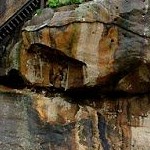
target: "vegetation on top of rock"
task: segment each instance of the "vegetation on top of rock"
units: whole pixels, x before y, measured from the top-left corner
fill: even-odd
[[[41,15],[42,11],[42,9],[37,9],[36,11],[36,15]]]
[[[49,7],[57,7],[71,4],[78,4],[84,2],[84,0],[48,0],[48,3]]]

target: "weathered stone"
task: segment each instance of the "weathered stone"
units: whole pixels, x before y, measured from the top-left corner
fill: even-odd
[[[117,86],[117,89],[123,91],[130,93],[145,93],[149,92],[150,84],[149,85],[150,81],[150,77],[149,66],[145,65],[142,65],[140,66],[134,70],[135,71],[130,73],[120,80]]]
[[[119,82],[122,82],[122,78],[128,74],[134,72],[134,68],[138,68],[142,64],[149,64],[149,39],[147,34],[141,34],[144,29],[148,27],[147,25],[143,25],[140,32],[137,28],[136,20],[137,22],[140,17],[141,13],[137,13],[132,10],[137,9],[138,12],[145,6],[141,1],[137,7],[138,2],[124,4],[125,2],[120,3],[114,1],[109,9],[109,3],[105,2],[90,2],[80,5],[73,10],[65,11],[59,11],[54,13],[53,17],[46,20],[46,24],[42,24],[40,23],[35,26],[31,19],[29,26],[25,26],[22,33],[22,38],[23,42],[21,50],[21,55],[20,60],[24,63],[20,65],[20,70],[25,77],[32,83],[42,83],[42,81],[39,82],[33,74],[29,71],[29,67],[25,66],[27,65],[31,58],[36,57],[37,61],[40,61],[40,56],[34,55],[29,54],[27,50],[30,49],[31,45],[38,43],[50,47],[49,52],[52,49],[56,49],[61,52],[66,56],[82,62],[82,63],[86,65],[82,65],[77,70],[74,64],[70,70],[71,77],[74,81],[70,82],[66,79],[67,85],[63,88],[67,89],[88,86],[110,85],[115,86]],[[132,15],[129,15],[130,12],[137,17],[130,23],[136,24],[134,29],[132,29],[131,25],[127,26],[122,26],[126,24],[123,20],[128,21],[128,16],[132,18]],[[47,65],[42,67],[47,69],[44,74],[48,77],[44,77],[46,81],[45,81],[43,85],[49,85],[50,81],[48,78],[49,70]],[[142,92],[142,89],[135,89],[134,92],[129,91],[127,92],[134,93]],[[78,72],[77,74],[81,74],[80,78],[73,73]],[[40,53],[44,53],[45,50],[41,48]],[[121,88],[118,90],[128,91]],[[119,15],[122,20],[117,19]],[[146,87],[150,87],[148,82]],[[51,52],[48,59],[51,58]],[[38,71],[38,74],[41,74],[40,70]],[[148,92],[146,91],[143,88],[143,92]],[[122,19],[123,14],[125,17]],[[57,85],[56,87],[61,87]],[[43,14],[40,18],[42,18]]]
[[[112,18],[115,18],[113,22],[115,24],[130,31],[136,33],[134,34],[138,34],[142,36],[149,37],[150,34],[149,29],[149,20],[150,22],[148,15],[149,17],[149,0],[140,1],[138,0],[133,0],[135,1],[130,0],[126,0],[116,1],[118,0],[111,1],[103,0],[105,1],[97,0],[98,2],[103,4],[105,8],[109,11],[109,15],[110,14]]]
[[[61,94],[56,93],[47,98],[42,94],[37,94],[27,91],[18,91],[7,89],[0,87],[1,91],[7,91],[7,93],[0,93],[0,111],[1,109],[0,120],[1,131],[0,138],[0,149],[8,150],[9,148],[18,150],[23,149],[39,150],[46,149],[56,150],[60,149],[69,150],[77,150],[81,149],[86,150],[120,149],[126,150],[129,149],[140,149],[149,150],[149,130],[150,132],[149,123],[149,95],[129,97],[120,97],[122,98],[115,97],[112,99],[106,97],[104,98],[99,97],[91,99],[84,99],[84,104],[75,103],[69,99],[71,97],[66,97]],[[79,101],[79,98],[74,101]]]
[[[50,149],[55,150],[62,149],[67,150],[72,149],[77,150],[81,148],[88,149],[86,148],[94,149],[93,132],[94,131],[93,126],[93,121],[89,118],[92,112],[88,112],[84,107],[84,109],[80,108],[77,104],[73,104],[63,100],[60,96],[56,96],[49,98],[47,98],[41,95],[34,94],[32,99],[28,97],[28,96],[10,93],[6,94],[1,93],[1,97],[0,101],[1,105],[0,109],[1,109],[0,121],[2,126],[1,130],[2,130],[0,137],[1,140],[0,149],[17,149],[15,150],[24,149],[35,149],[39,150],[44,149]]]
[[[27,21],[24,26],[28,26],[33,25],[31,26],[35,25],[34,26],[38,25],[39,27],[39,25],[44,26],[46,20],[50,20],[53,16],[54,15],[54,11],[50,8],[44,8],[46,9],[39,10],[39,15],[38,12],[32,17],[32,20]]]
[[[0,86],[0,91],[4,91],[0,95],[0,149],[6,150],[10,149],[45,150],[104,150],[110,149],[121,150],[149,150],[150,144],[150,130],[149,126],[150,120],[149,106],[150,97],[149,93],[150,85],[150,53],[149,10],[149,1],[129,0],[124,0],[120,1],[114,0],[96,0],[96,2],[90,2],[69,7],[67,6],[54,10],[50,9],[46,9],[42,11],[41,15],[34,16],[32,20],[28,21],[25,25],[22,31],[22,36],[19,42],[12,48],[13,42],[7,48],[6,67],[6,74],[1,74],[0,79],[0,83],[13,88],[26,87],[31,88],[31,90],[16,90]]]
[[[81,87],[84,85],[83,82],[83,78],[84,72],[83,72],[85,65],[85,64],[80,61],[74,59],[67,56],[55,49],[53,49],[43,45],[33,45],[29,50],[27,54],[22,53],[21,58],[22,61],[20,66],[21,72],[27,79],[30,83],[39,85],[43,86],[47,86],[51,87],[52,86],[55,88],[67,89]],[[41,53],[41,52],[44,48],[44,52]]]

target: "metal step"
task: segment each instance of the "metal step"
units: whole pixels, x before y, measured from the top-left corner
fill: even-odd
[[[16,17],[14,20],[18,25],[20,23]]]
[[[6,33],[7,33],[11,32],[5,27],[4,29]]]
[[[23,19],[20,15],[20,13],[17,17],[22,21],[23,21]]]
[[[33,11],[33,8],[30,6],[27,7],[32,11]]]
[[[6,27],[8,27],[10,30],[11,32],[12,28],[8,23]]]
[[[24,11],[28,14],[30,14],[30,11],[27,10],[27,7]]]
[[[7,35],[3,32],[2,35],[3,37]]]
[[[34,8],[35,6],[36,8],[37,4],[33,2],[31,4]]]
[[[12,25],[10,26],[13,27],[11,26],[16,27],[15,23],[12,21],[8,24]]]
[[[20,13],[26,18],[27,16],[24,12]]]

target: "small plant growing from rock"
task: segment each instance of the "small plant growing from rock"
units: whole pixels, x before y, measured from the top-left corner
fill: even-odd
[[[79,4],[85,1],[83,0],[48,0],[48,6],[51,7],[57,7],[65,5],[74,4]]]

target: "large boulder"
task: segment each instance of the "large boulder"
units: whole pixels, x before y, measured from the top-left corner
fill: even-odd
[[[19,69],[24,76],[33,84],[39,84],[43,86],[54,86],[54,87],[66,89],[99,86],[107,86],[112,87],[109,89],[117,90],[121,90],[132,93],[147,92],[149,87],[149,45],[149,20],[147,19],[149,12],[148,5],[146,2],[138,1],[131,2],[124,1],[118,2],[116,1],[109,3],[105,1],[95,2],[91,1],[77,6],[72,10],[66,9],[60,9],[53,11],[51,9],[44,12],[51,13],[50,18],[44,17],[49,15],[42,13],[44,19],[40,23],[41,15],[39,18],[38,23],[34,23],[34,18],[25,25],[22,31],[22,43],[20,51],[20,65]],[[138,83],[138,88],[136,83],[129,77],[133,74],[135,74],[135,79]],[[132,84],[133,89],[129,88],[127,82],[132,82]],[[145,76],[145,68],[147,74]],[[38,19],[37,15],[35,19]]]

